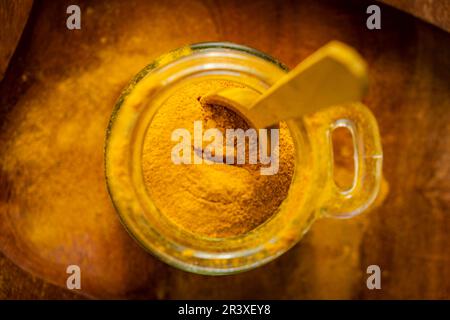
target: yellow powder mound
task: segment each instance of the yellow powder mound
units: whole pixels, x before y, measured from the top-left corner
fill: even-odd
[[[282,123],[280,127],[279,152],[279,170],[277,174],[264,176],[260,174],[260,164],[230,165],[220,163],[212,164],[173,164],[171,158],[171,152],[176,142],[171,141],[171,134],[175,129],[184,128],[190,131],[193,138],[193,122],[202,119],[204,129],[215,127],[223,131],[228,128],[240,128],[245,130],[248,126],[244,120],[228,109],[215,106],[202,106],[198,100],[203,95],[221,88],[239,86],[234,83],[222,80],[209,80],[185,85],[165,102],[155,116],[148,129],[144,144],[142,160],[144,178],[149,193],[159,210],[179,227],[202,236],[220,238],[240,235],[252,230],[273,215],[287,194],[294,170],[294,149],[293,142],[286,125]]]

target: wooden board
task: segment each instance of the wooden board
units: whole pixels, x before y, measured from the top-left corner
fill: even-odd
[[[437,26],[450,33],[450,1],[444,0],[379,0],[394,7],[409,13],[432,24]]]
[[[20,271],[4,257],[0,258],[0,298],[16,298],[79,297],[52,285],[65,286],[67,264],[79,264],[83,270],[82,291],[88,296],[124,298],[296,298],[388,299],[393,298],[450,298],[450,214],[450,145],[449,34],[388,6],[382,6],[383,30],[370,32],[365,26],[367,1],[208,1],[172,1],[163,2],[141,1],[81,1],[82,30],[68,31],[65,25],[67,3],[52,1],[39,2],[34,8],[29,25],[0,87],[0,248],[6,257],[28,273]],[[171,268],[141,250],[122,228],[108,197],[103,176],[103,151],[104,133],[113,105],[121,90],[134,74],[160,54],[189,43],[215,40],[230,41],[251,46],[269,53],[292,67],[321,46],[335,38],[358,49],[368,62],[370,87],[365,103],[371,107],[379,122],[384,151],[384,173],[391,188],[383,205],[352,220],[321,220],[316,223],[300,244],[275,261],[259,269],[233,276],[209,277],[190,274]],[[382,269],[382,290],[372,292],[366,288],[366,267],[377,263]]]
[[[0,19],[1,23],[0,34],[0,80],[2,79],[5,71],[17,45],[28,18],[29,13],[33,2],[32,0],[15,0],[17,1],[0,0]]]

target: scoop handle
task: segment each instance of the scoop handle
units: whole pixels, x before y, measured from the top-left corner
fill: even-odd
[[[306,114],[315,112],[325,107],[352,102],[361,101],[367,90],[368,83],[366,65],[363,59],[354,49],[340,42],[333,41],[318,50],[298,65],[255,101],[250,108],[252,117],[257,117],[259,126],[266,127],[283,120],[299,118]]]
[[[251,89],[243,88],[231,88],[212,93],[202,98],[204,103],[223,103],[235,108],[237,112],[249,119],[254,126],[261,128],[268,127],[284,120],[300,118],[306,114],[312,113],[326,107],[345,103],[361,101],[367,90],[368,82],[366,64],[361,56],[352,48],[338,41],[332,41],[311,55],[284,76],[265,92],[261,95]]]

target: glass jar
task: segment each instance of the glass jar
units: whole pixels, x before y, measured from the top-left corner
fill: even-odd
[[[271,57],[254,49],[229,43],[202,43],[184,47],[164,55],[138,73],[121,95],[113,111],[107,133],[105,148],[105,166],[107,186],[113,203],[124,226],[142,247],[169,264],[184,270],[197,273],[215,275],[236,273],[260,266],[278,257],[298,242],[316,219],[327,216],[338,217],[351,217],[361,212],[373,202],[379,190],[381,174],[382,154],[377,124],[369,109],[360,103],[343,106],[331,107],[301,119],[286,121],[295,146],[295,169],[288,195],[272,217],[248,233],[228,238],[210,238],[193,234],[179,228],[160,212],[154,203],[144,183],[141,160],[145,134],[148,127],[162,103],[182,86],[191,81],[221,79],[237,82],[262,93],[287,72],[287,68]],[[352,134],[354,145],[355,172],[352,188],[345,190],[339,189],[333,179],[333,159],[330,133],[337,127],[347,127]]]

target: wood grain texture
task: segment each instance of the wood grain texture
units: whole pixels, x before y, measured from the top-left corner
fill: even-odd
[[[94,297],[137,298],[257,298],[292,299],[317,298],[370,299],[411,298],[450,298],[450,214],[450,120],[450,49],[449,34],[388,6],[383,6],[383,30],[370,32],[365,27],[367,1],[188,1],[134,1],[81,2],[82,30],[70,31],[65,28],[65,10],[69,2],[40,1],[33,9],[31,19],[4,80],[0,85],[0,248],[10,260],[35,276],[29,276],[0,257],[0,298],[72,298],[74,294],[37,280],[36,276],[60,287],[65,285],[67,264],[79,264],[83,271],[83,293]],[[167,266],[140,249],[120,225],[108,197],[103,176],[103,149],[104,135],[112,107],[121,90],[134,74],[160,54],[186,44],[203,41],[230,41],[251,46],[266,52],[292,67],[321,46],[333,39],[343,41],[356,48],[368,62],[370,87],[365,103],[371,108],[379,122],[384,152],[384,173],[391,188],[382,206],[351,220],[319,220],[298,245],[277,260],[253,271],[227,277],[208,277],[186,273]],[[367,265],[378,264],[382,269],[382,291],[369,291],[365,285]]]
[[[0,32],[0,80],[2,79],[11,57],[17,45],[28,18],[28,16],[32,6],[33,0],[19,0],[15,1],[7,0],[0,0],[0,19],[1,23]]]
[[[409,13],[430,23],[439,27],[448,32],[450,32],[450,1],[446,0],[380,0],[385,3],[404,11]]]
[[[1,254],[0,255],[0,300],[9,299],[82,299],[84,298],[80,295],[50,284],[38,278],[26,273]]]

